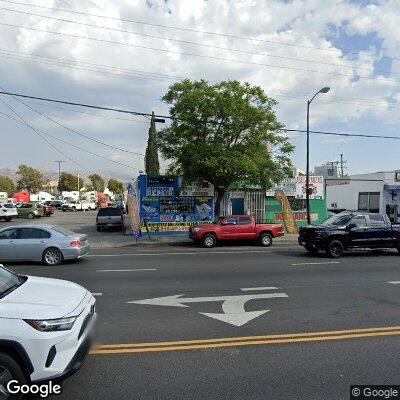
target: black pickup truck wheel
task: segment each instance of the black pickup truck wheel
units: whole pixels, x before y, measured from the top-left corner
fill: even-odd
[[[341,241],[339,240],[331,240],[327,245],[326,249],[326,253],[329,257],[334,258],[338,258],[342,256],[344,252],[344,247]]]

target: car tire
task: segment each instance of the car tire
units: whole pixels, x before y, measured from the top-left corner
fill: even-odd
[[[397,249],[400,256],[400,240],[397,245]]]
[[[319,251],[318,248],[315,247],[310,245],[306,245],[305,248],[306,251],[311,254],[318,254]]]
[[[71,210],[73,211],[71,212],[76,212],[76,208],[74,207],[73,206]]]
[[[103,230],[103,228],[99,226],[98,225],[97,230],[98,232],[102,232]]]
[[[203,247],[207,248],[211,248],[215,246],[217,242],[216,237],[212,234],[205,234],[202,239],[202,243]]]
[[[328,257],[333,258],[338,258],[342,256],[344,252],[344,248],[343,243],[339,240],[332,240],[327,244],[326,249],[326,253]]]
[[[26,378],[22,369],[18,363],[12,358],[8,354],[0,352],[0,398],[3,398],[2,395],[9,400],[19,400],[22,398],[22,394],[14,395],[10,395],[6,390],[6,386],[9,381],[14,380],[18,381],[19,385],[24,385],[26,382]]]
[[[28,213],[27,216],[28,219],[34,219],[34,217],[35,217],[33,213]]]
[[[272,235],[268,233],[262,233],[259,238],[259,241],[262,246],[267,247],[271,246],[273,241]]]
[[[6,220],[4,221],[8,222],[12,221],[12,218],[10,217],[8,217],[4,219]]]
[[[48,266],[56,266],[62,263],[63,261],[63,256],[62,252],[58,249],[54,247],[51,247],[46,249],[43,253],[42,258],[43,264],[47,265]]]

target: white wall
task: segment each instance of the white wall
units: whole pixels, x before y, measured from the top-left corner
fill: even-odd
[[[332,203],[337,203],[337,209],[356,210],[358,209],[358,198],[360,192],[380,192],[380,212],[384,212],[383,207],[384,200],[383,197],[383,189],[384,181],[368,181],[368,179],[373,180],[380,180],[384,179],[384,172],[377,172],[379,173],[364,174],[348,176],[351,179],[361,179],[364,181],[355,181],[350,180],[348,184],[326,186],[327,209],[333,209]]]

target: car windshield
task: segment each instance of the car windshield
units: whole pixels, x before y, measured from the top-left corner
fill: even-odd
[[[119,208],[115,208],[110,207],[106,208],[99,209],[98,216],[119,216],[121,215],[121,211]]]
[[[213,221],[212,224],[220,224],[221,222],[224,218],[225,217],[219,217]]]
[[[342,226],[346,225],[353,216],[352,214],[346,214],[342,215],[338,214],[339,215],[335,215],[325,220],[322,224],[323,225],[327,225]]]
[[[22,283],[20,278],[16,275],[12,273],[4,268],[0,266],[0,298],[4,296]]]

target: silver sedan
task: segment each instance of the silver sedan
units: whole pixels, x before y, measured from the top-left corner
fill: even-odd
[[[22,226],[10,226],[6,228],[0,229],[0,262],[5,261],[36,261],[53,266],[58,265],[65,260],[76,260],[81,258],[89,252],[90,246],[88,240],[87,235],[79,234],[59,226],[41,225],[24,225]]]

